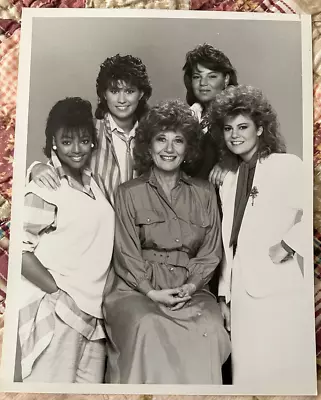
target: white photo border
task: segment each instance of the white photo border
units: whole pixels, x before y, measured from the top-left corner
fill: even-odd
[[[305,265],[311,267],[305,269],[308,284],[311,288],[310,304],[309,309],[311,313],[311,339],[315,335],[314,315],[313,226],[313,92],[311,15],[257,13],[200,11],[190,11],[110,9],[41,9],[24,8],[23,13],[20,46],[19,67],[15,148],[14,153],[14,167],[11,234],[9,257],[9,265],[4,336],[0,377],[0,391],[12,392],[62,393],[83,394],[124,394],[187,395],[317,395],[317,385],[308,393],[291,393],[291,390],[275,393],[273,391],[261,393],[250,388],[241,388],[234,385],[167,385],[97,384],[47,384],[43,383],[35,384],[13,382],[15,362],[16,341],[18,322],[18,306],[19,286],[21,271],[21,245],[25,178],[26,170],[26,157],[28,125],[31,56],[33,19],[38,18],[163,18],[203,19],[295,21],[301,24],[302,86],[303,124],[303,155],[305,180],[303,189],[306,194],[304,213],[311,218],[306,218],[304,239],[307,248],[311,248],[309,256],[305,258]],[[315,352],[315,341],[311,340],[311,348],[306,351]]]

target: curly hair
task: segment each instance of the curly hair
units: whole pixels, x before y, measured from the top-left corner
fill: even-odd
[[[141,120],[136,131],[134,152],[135,168],[139,174],[149,171],[153,164],[153,162],[150,151],[152,140],[159,132],[169,131],[180,132],[185,138],[187,145],[186,153],[184,161],[180,168],[187,173],[192,170],[195,164],[199,161],[200,154],[201,127],[194,114],[187,105],[179,100],[169,100],[161,103],[151,108]]]
[[[216,96],[215,100],[212,102],[207,117],[207,123],[210,131],[214,139],[218,142],[221,164],[232,170],[236,170],[239,163],[238,157],[231,152],[227,147],[224,138],[224,122],[227,117],[234,117],[240,114],[251,118],[257,128],[262,126],[263,132],[259,139],[258,158],[263,159],[274,153],[286,153],[286,148],[284,140],[280,133],[278,119],[275,111],[260,89],[255,88],[251,86],[240,85],[238,86],[230,86],[220,94]]]
[[[49,113],[46,124],[45,134],[46,138],[46,143],[43,149],[45,155],[49,158],[51,157],[51,151],[53,143],[53,138],[60,129],[76,132],[83,131],[87,131],[90,135],[93,144],[96,146],[97,138],[95,126],[93,120],[92,107],[90,102],[79,97],[68,97],[59,101],[54,105]]]
[[[185,64],[183,68],[184,74],[184,83],[187,90],[186,96],[186,100],[189,105],[191,105],[198,101],[194,94],[192,86],[192,77],[194,70],[198,64],[213,71],[220,72],[225,75],[229,74],[229,85],[234,85],[234,86],[238,84],[236,72],[229,59],[222,51],[215,49],[212,45],[205,43],[206,44],[199,45],[194,49],[190,51],[186,54],[186,60]]]
[[[145,114],[148,109],[147,102],[151,96],[152,92],[151,84],[148,76],[146,67],[143,63],[141,59],[130,55],[122,56],[118,54],[109,58],[108,58],[101,64],[99,73],[96,82],[96,90],[98,98],[98,104],[95,113],[95,117],[98,119],[103,119],[105,115],[108,111],[108,107],[105,95],[108,88],[115,88],[119,81],[124,82],[128,85],[133,86],[144,93],[143,97],[140,100],[135,114],[138,121]]]

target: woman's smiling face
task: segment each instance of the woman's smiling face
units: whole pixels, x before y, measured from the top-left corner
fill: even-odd
[[[170,131],[164,131],[156,134],[152,140],[150,152],[155,166],[157,169],[163,172],[173,172],[179,170],[180,166],[184,159],[186,152],[187,145],[186,140],[182,133],[178,132]]]
[[[224,89],[228,79],[222,72],[217,72],[209,69],[199,64],[194,68],[192,78],[192,88],[195,96],[201,104],[206,104],[213,100],[217,94],[221,93],[223,89]]]
[[[263,131],[262,127],[257,128],[253,120],[249,116],[241,114],[234,116],[226,117],[224,123],[224,138],[227,146],[230,151],[235,154],[241,157],[244,161],[248,162],[252,157],[258,149],[259,145],[259,137]]]

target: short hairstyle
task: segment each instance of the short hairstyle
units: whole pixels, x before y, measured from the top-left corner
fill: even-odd
[[[186,60],[185,64],[183,68],[184,74],[184,83],[187,90],[186,96],[186,100],[189,105],[191,105],[198,101],[194,94],[192,86],[192,77],[194,69],[196,68],[198,64],[213,71],[220,72],[225,75],[229,74],[229,85],[234,85],[234,86],[238,84],[236,72],[229,59],[223,52],[215,48],[211,45],[204,43],[206,44],[199,45],[194,49],[190,51],[186,55]]]
[[[153,161],[150,154],[152,140],[159,132],[168,131],[180,132],[184,137],[186,141],[187,147],[185,159],[181,166],[182,170],[188,173],[195,165],[199,161],[200,153],[201,128],[199,123],[194,114],[186,104],[178,100],[169,100],[161,103],[151,108],[141,120],[136,131],[134,152],[135,168],[139,174],[149,171],[153,165]]]
[[[122,56],[118,54],[109,58],[108,58],[101,64],[99,73],[96,82],[96,90],[98,98],[98,103],[95,115],[96,119],[103,119],[106,113],[109,111],[105,95],[108,88],[113,88],[117,87],[117,82],[122,81],[129,85],[134,86],[144,93],[143,97],[140,100],[135,114],[138,121],[142,116],[147,111],[148,107],[147,103],[152,93],[152,87],[148,76],[146,67],[143,63],[141,59],[130,55]]]
[[[93,120],[92,107],[90,102],[79,97],[68,97],[57,102],[52,108],[47,119],[46,128],[45,130],[46,142],[45,146],[43,150],[45,155],[49,158],[51,157],[51,151],[53,143],[53,138],[57,132],[61,129],[65,131],[75,131],[73,132],[87,131],[90,135],[93,144],[96,145],[97,139],[95,126]]]
[[[241,114],[252,119],[256,127],[263,127],[263,132],[259,138],[258,159],[263,159],[274,153],[282,153],[286,152],[286,148],[284,140],[280,133],[277,115],[269,102],[260,89],[255,88],[251,86],[239,85],[241,86],[230,86],[220,94],[216,96],[215,100],[212,102],[207,115],[209,129],[213,137],[218,144],[220,151],[220,157],[221,163],[231,170],[236,170],[240,159],[228,149],[224,139],[224,122],[227,117],[233,117]]]

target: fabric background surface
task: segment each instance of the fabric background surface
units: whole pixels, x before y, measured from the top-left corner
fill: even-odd
[[[1,353],[2,334],[4,322],[5,302],[8,262],[8,248],[10,236],[10,215],[11,193],[16,99],[21,11],[23,7],[70,8],[120,8],[198,10],[281,13],[298,14],[305,13],[313,15],[314,83],[314,169],[315,173],[314,182],[314,212],[315,290],[317,355],[319,383],[319,391],[321,399],[321,0],[315,0],[0,0],[0,351]],[[0,393],[0,400],[149,400],[173,400],[222,399],[222,396],[180,396],[118,395],[74,395],[30,394]],[[276,397],[269,397],[259,396],[259,399],[276,399]],[[241,396],[242,399],[256,399],[252,396]]]

